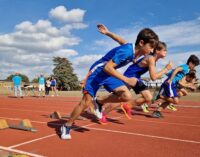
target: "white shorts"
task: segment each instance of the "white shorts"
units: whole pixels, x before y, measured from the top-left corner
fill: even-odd
[[[39,91],[45,91],[45,85],[39,85]]]

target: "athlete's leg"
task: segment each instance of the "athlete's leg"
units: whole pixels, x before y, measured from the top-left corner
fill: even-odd
[[[71,126],[73,123],[88,106],[92,103],[92,99],[91,95],[87,94],[84,94],[82,99],[80,103],[75,107],[71,114],[71,117],[70,118],[66,124],[67,125]]]
[[[113,90],[113,93],[106,96],[100,97],[98,97],[98,102],[101,104],[110,103],[125,102],[126,102],[132,99],[132,95],[127,87],[124,85],[125,86],[121,86]]]

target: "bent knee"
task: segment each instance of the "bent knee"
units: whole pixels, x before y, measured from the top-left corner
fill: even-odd
[[[153,96],[151,95],[149,95],[145,97],[145,101],[147,102],[151,102],[153,98]]]
[[[174,104],[178,104],[179,103],[179,99],[174,99]]]
[[[132,96],[130,92],[124,92],[122,96],[122,101],[126,102],[131,100],[132,98]]]
[[[92,98],[88,97],[84,97],[81,101],[82,102],[78,105],[84,106],[82,107],[86,107],[85,108],[90,106],[92,102]]]

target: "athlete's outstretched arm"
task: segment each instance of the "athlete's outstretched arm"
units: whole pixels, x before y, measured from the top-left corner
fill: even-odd
[[[182,78],[179,82],[179,84],[183,87],[188,88],[192,90],[195,90],[196,89],[195,84],[191,81],[192,82],[187,82],[186,80],[186,76]]]
[[[127,43],[127,41],[118,35],[114,33],[109,31],[103,24],[98,24],[97,27],[100,33],[104,34],[108,36],[119,43],[121,45],[123,45]]]
[[[149,57],[148,63],[149,67],[149,72],[151,80],[155,81],[156,79],[160,79],[161,78],[163,74],[166,74],[171,68],[172,70],[172,62],[170,62],[164,67],[166,68],[164,68],[158,72],[156,72],[155,61],[153,57]]]
[[[173,71],[171,76],[167,82],[170,83],[171,83],[173,79],[178,72],[183,71],[183,68],[181,67],[177,67],[177,69],[176,67],[174,71]]]

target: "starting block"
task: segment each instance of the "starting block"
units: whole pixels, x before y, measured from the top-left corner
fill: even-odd
[[[64,116],[60,116],[62,115],[57,111],[53,112],[52,115],[51,113],[49,117],[53,119],[62,119],[63,118],[68,119],[71,117],[68,115]],[[81,116],[80,116],[76,119],[79,120],[85,120],[87,119]]]
[[[31,123],[29,119],[25,119],[20,122],[19,125],[14,125],[6,123],[8,122],[4,119],[0,119],[0,130],[5,129],[9,129],[7,128],[21,130],[27,131],[36,132],[37,130],[33,128]]]

